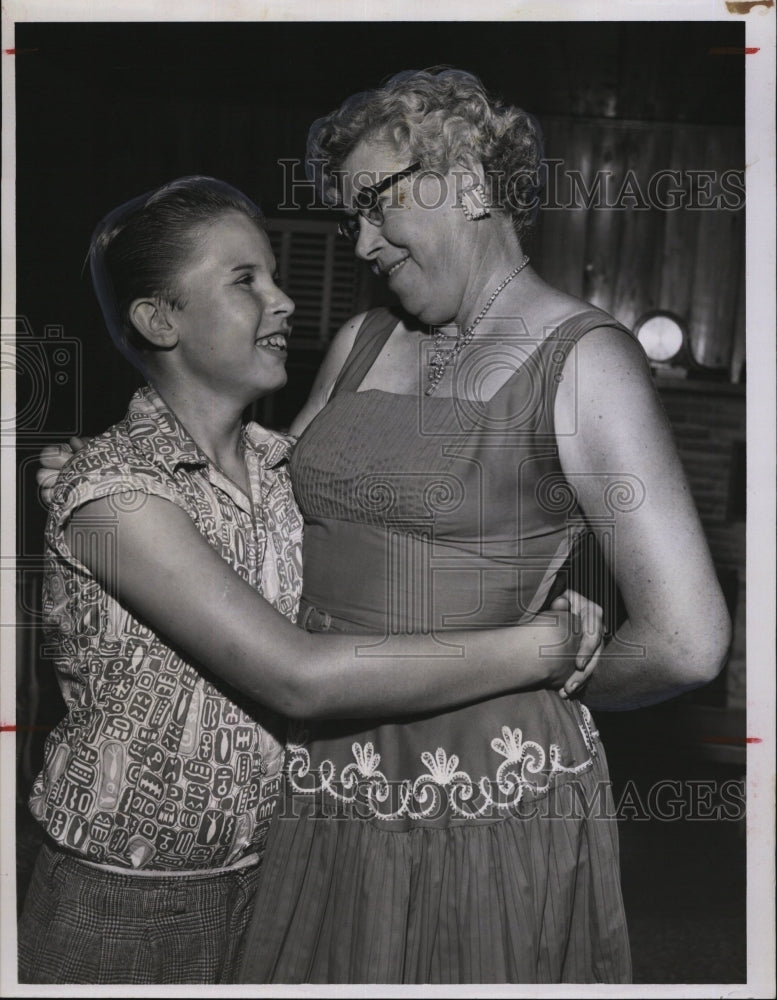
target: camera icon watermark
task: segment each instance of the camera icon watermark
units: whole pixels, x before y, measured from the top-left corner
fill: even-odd
[[[16,404],[14,413],[4,414],[0,424],[0,435],[25,442],[50,442],[67,438],[80,433],[82,420],[82,348],[79,339],[65,336],[63,326],[46,324],[42,333],[36,333],[25,316],[2,317],[2,356],[3,381],[6,388],[11,380],[15,380]]]

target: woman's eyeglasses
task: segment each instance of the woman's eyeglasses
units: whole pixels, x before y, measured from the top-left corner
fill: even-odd
[[[363,189],[356,193],[354,200],[354,213],[346,215],[340,222],[338,228],[338,233],[354,243],[358,240],[360,232],[360,218],[364,218],[367,222],[376,227],[382,225],[384,221],[384,211],[379,196],[397,182],[411,175],[420,169],[422,165],[419,161],[400,171],[390,174],[377,184]]]

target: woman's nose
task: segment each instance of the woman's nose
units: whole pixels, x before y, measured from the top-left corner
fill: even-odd
[[[377,254],[385,242],[382,236],[381,227],[368,222],[364,217],[359,216],[359,235],[355,244],[355,254],[362,259],[367,260],[373,259]]]

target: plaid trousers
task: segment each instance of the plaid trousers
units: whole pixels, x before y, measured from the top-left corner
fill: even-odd
[[[214,984],[235,982],[242,937],[250,917],[261,865],[255,865],[225,872],[179,875],[128,875],[91,866],[45,843],[38,856],[18,928],[19,983],[141,984]]]

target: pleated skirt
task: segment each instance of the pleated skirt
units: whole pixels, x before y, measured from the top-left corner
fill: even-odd
[[[281,810],[270,836],[252,923],[243,944],[242,983],[485,983],[628,983],[631,979],[631,961],[619,877],[617,829],[604,754],[600,744],[591,769],[569,781],[560,781],[526,813],[491,822],[470,822],[398,831],[355,817],[317,815],[314,803]]]

